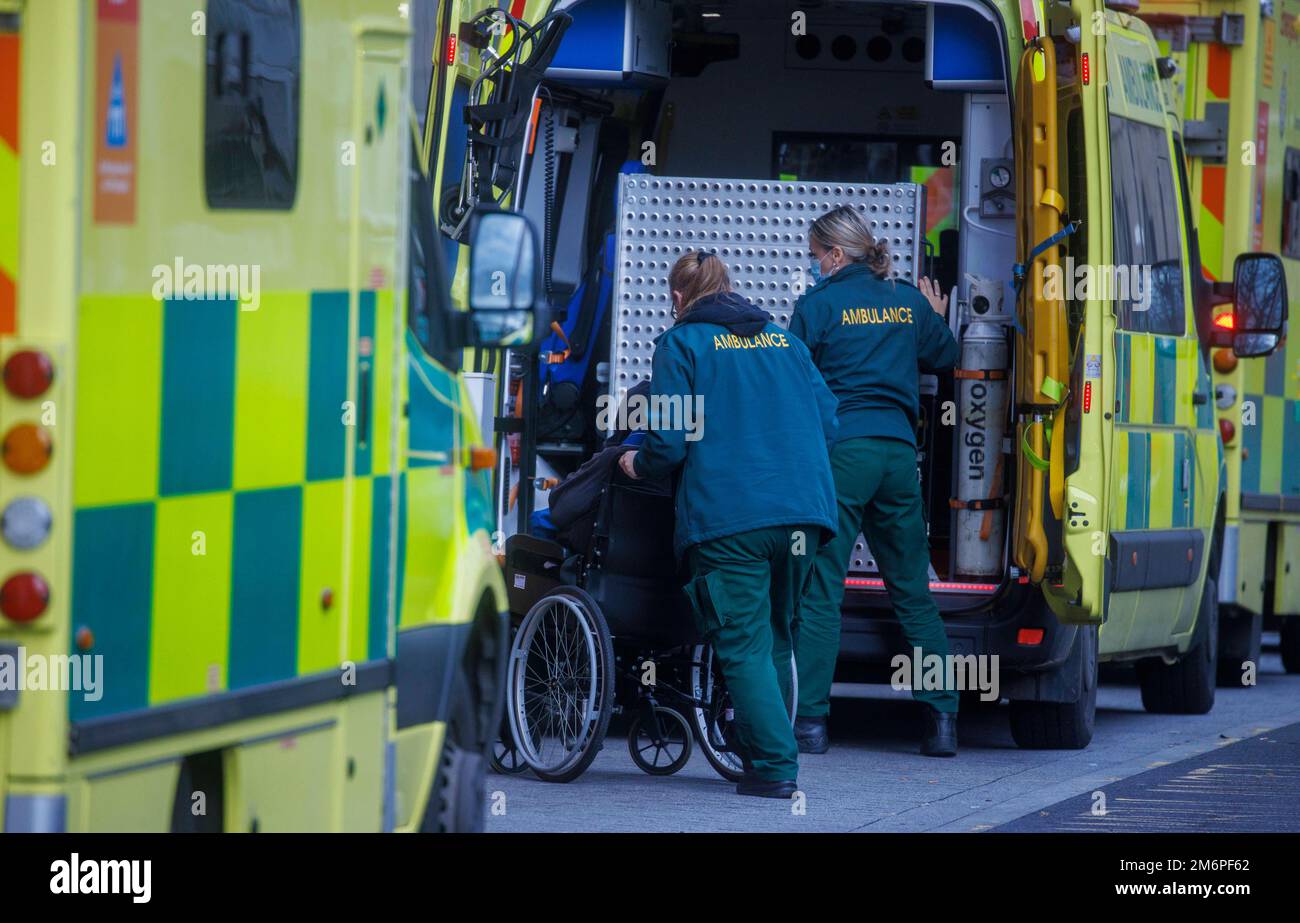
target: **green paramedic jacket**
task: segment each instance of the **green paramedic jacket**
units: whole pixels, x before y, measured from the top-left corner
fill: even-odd
[[[812,550],[836,531],[836,501],[828,453],[836,433],[835,400],[802,343],[737,294],[727,293],[698,301],[681,321],[658,337],[652,365],[649,430],[634,463],[638,476],[662,478],[682,469],[676,495],[675,551],[680,557],[693,544],[767,527],[789,525],[821,526],[825,535],[809,537]],[[693,432],[681,424],[686,415],[675,409],[686,405],[695,413]]]
[[[919,401],[917,371],[936,372],[954,367],[960,350],[945,320],[935,312],[921,291],[907,282],[881,279],[865,264],[853,263],[813,286],[796,303],[789,329],[807,345],[832,392],[839,399],[839,441],[866,436],[897,438],[915,446]]]

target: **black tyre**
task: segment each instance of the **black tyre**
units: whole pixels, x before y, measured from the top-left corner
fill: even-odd
[[[536,602],[521,622],[512,646],[507,676],[507,707],[511,735],[524,761],[541,780],[566,783],[582,775],[602,746],[613,709],[615,674],[612,640],[606,622],[596,603],[581,588],[561,586]]]
[[[696,704],[689,713],[697,741],[713,769],[726,780],[736,782],[742,778],[743,766],[739,755],[729,747],[727,741],[733,719],[733,707],[720,667],[710,645],[698,644],[692,651],[690,685]],[[790,668],[790,694],[786,702],[792,726],[795,720],[798,698],[798,677],[795,657],[792,653]]]
[[[1246,664],[1253,664],[1257,675],[1260,661],[1263,615],[1235,607],[1221,607],[1219,613],[1219,649],[1217,671],[1218,686],[1242,688]]]
[[[1281,618],[1280,633],[1280,647],[1283,664],[1286,672],[1290,674],[1300,673],[1300,616],[1289,616]]]
[[[1166,664],[1158,659],[1141,660],[1136,666],[1143,704],[1148,712],[1170,714],[1206,714],[1213,708],[1218,670],[1218,602],[1216,581],[1211,577],[1206,578],[1192,644],[1183,657],[1173,664]]]
[[[453,689],[454,699],[432,792],[421,827],[422,832],[483,832],[486,822],[486,778],[487,760],[477,745],[478,735],[474,720],[474,709],[468,682],[462,674]]]
[[[664,707],[655,707],[651,716],[640,710],[630,722],[627,739],[629,751],[634,763],[644,772],[653,775],[673,775],[688,764],[692,750],[692,729],[686,718],[678,711]]]
[[[1011,733],[1017,746],[1026,749],[1084,749],[1090,744],[1095,726],[1098,667],[1097,651],[1098,646],[1096,626],[1081,626],[1076,636],[1076,644],[1082,645],[1079,658],[1080,682],[1080,695],[1074,702],[1059,702],[1012,700],[1009,712]]]

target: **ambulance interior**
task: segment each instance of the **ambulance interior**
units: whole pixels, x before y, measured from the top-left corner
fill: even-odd
[[[567,335],[542,347],[582,355],[566,381],[558,366],[540,362],[538,426],[523,448],[535,467],[521,460],[517,443],[504,456],[501,526],[510,535],[547,506],[547,490],[518,491],[521,474],[542,487],[572,472],[601,445],[605,434],[596,424],[596,399],[610,390],[611,347],[625,334],[609,293],[619,268],[615,250],[620,174],[716,179],[869,184],[918,183],[925,189],[924,227],[917,227],[922,271],[951,293],[948,320],[962,344],[962,367],[1009,369],[1015,232],[1011,122],[1001,49],[1006,47],[991,10],[976,0],[931,4],[763,0],[670,3],[664,0],[587,0],[567,7],[575,19],[540,91],[540,117],[516,191],[521,208],[545,231],[553,297]],[[1009,574],[1006,510],[955,510],[949,500],[1001,496],[1014,482],[1008,436],[1009,371],[1004,380],[956,381],[951,373],[923,377],[919,467],[931,544],[934,588],[943,608],[966,608],[993,591]],[[859,546],[849,573],[868,594],[880,588],[868,550]],[[600,60],[607,43],[619,44],[623,67]],[[799,240],[799,260],[806,266],[807,241]],[[671,54],[655,51],[670,37]]]

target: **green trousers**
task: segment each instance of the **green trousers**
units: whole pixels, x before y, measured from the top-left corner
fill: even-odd
[[[791,693],[792,624],[821,530],[817,527],[783,526],[755,530],[694,545],[688,552],[691,579],[685,587],[701,631],[713,647],[735,709],[733,728],[737,749],[751,760],[754,773],[765,780],[796,780],[798,753],[787,704]]]
[[[796,631],[799,701],[797,714],[803,717],[823,717],[829,713],[829,696],[840,642],[841,614],[845,579],[857,534],[861,531],[873,555],[908,644],[910,658],[914,649],[921,648],[923,665],[931,653],[946,658],[950,650],[942,621],[929,590],[928,570],[930,551],[923,518],[914,447],[900,440],[862,436],[836,443],[831,455],[838,509],[838,535],[819,551],[800,610]],[[959,698],[957,690],[913,690],[913,697],[943,712],[957,712]]]

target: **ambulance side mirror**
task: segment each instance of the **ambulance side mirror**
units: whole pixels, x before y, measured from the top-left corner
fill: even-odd
[[[476,211],[470,236],[468,339],[472,346],[522,348],[533,341],[546,306],[540,253],[536,234],[529,220],[523,214],[487,208]]]
[[[1233,279],[1233,352],[1239,357],[1256,357],[1270,355],[1285,336],[1289,310],[1286,274],[1281,260],[1275,253],[1243,253],[1236,258]]]

